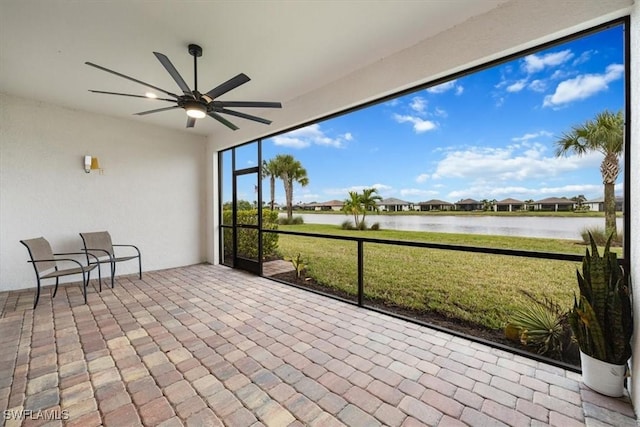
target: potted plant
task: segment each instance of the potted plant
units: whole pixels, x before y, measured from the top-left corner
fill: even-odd
[[[595,241],[590,234],[591,254],[587,248],[582,267],[582,275],[578,270],[577,275],[580,292],[580,298],[574,297],[574,307],[569,313],[569,322],[580,349],[583,381],[588,387],[600,393],[614,397],[622,396],[627,369],[627,362],[631,356],[631,338],[633,331],[633,324],[630,291],[628,277],[618,263],[616,254],[610,251],[611,235],[607,241],[603,255],[599,255]]]

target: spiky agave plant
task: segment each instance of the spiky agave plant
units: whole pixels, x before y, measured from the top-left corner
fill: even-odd
[[[630,288],[627,277],[617,261],[617,254],[610,252],[610,247],[612,236],[608,239],[602,256],[598,253],[598,249],[592,235],[590,235],[591,254],[587,248],[582,266],[582,274],[578,271],[577,276],[580,293],[580,297],[574,296],[574,306],[569,315],[569,322],[575,337],[582,352],[596,359],[613,364],[622,365],[631,357],[631,347],[630,342],[633,331],[633,322],[631,305]]]
[[[526,346],[532,347],[540,354],[552,356],[562,356],[563,350],[563,315],[553,311],[548,307],[538,302],[534,302],[513,313],[512,314],[509,326],[518,330],[518,338],[521,343]]]

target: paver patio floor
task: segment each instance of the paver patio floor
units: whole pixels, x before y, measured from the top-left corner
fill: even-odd
[[[553,425],[628,426],[637,425],[628,398],[614,399],[603,397],[582,386],[580,375],[549,365],[222,266],[200,265],[144,273],[142,281],[133,276],[118,277],[115,288],[105,287],[98,293],[93,282],[85,306],[79,284],[62,286],[54,300],[46,288],[35,311],[31,309],[34,290],[0,293],[0,407],[5,425],[122,426],[126,425],[197,426],[277,426],[298,425],[323,426],[514,425]]]

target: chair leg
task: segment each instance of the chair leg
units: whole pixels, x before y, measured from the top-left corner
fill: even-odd
[[[87,304],[87,293],[88,281],[83,271],[83,287],[84,299],[84,303]]]
[[[40,295],[40,280],[38,276],[37,281],[37,287],[36,296],[35,296],[33,309],[35,309],[38,303]]]
[[[91,272],[89,269],[87,272],[87,284],[91,283],[90,282],[90,276]]]
[[[139,264],[139,279],[142,279],[142,273],[141,264],[141,260],[140,256],[138,256]]]
[[[55,297],[57,293],[59,282],[59,277],[56,277],[56,282],[53,295],[52,298],[56,298]]]
[[[114,281],[116,265],[115,262],[111,262],[111,283],[113,289],[114,287]]]

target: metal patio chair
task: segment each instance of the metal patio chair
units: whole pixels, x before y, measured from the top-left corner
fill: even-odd
[[[90,265],[110,264],[111,272],[111,286],[114,287],[114,282],[116,267],[116,263],[132,260],[137,258],[139,266],[139,278],[142,279],[141,258],[140,250],[135,245],[119,244],[113,244],[110,234],[106,231],[94,232],[80,233],[84,246],[84,250],[87,256],[87,263]],[[135,249],[137,255],[116,256],[114,249],[116,247],[127,247]],[[89,259],[91,255],[94,259]]]
[[[29,262],[33,264],[36,275],[37,283],[37,289],[33,308],[35,309],[39,300],[41,288],[41,281],[44,279],[55,278],[55,289],[53,295],[55,298],[58,288],[60,277],[79,274],[82,274],[83,280],[83,291],[85,305],[87,302],[87,288],[90,278],[90,273],[96,266],[96,264],[83,266],[82,263],[72,258],[59,258],[60,256],[79,255],[86,255],[82,252],[74,253],[53,253],[49,242],[42,237],[19,241],[28,249],[30,258]],[[74,267],[61,269],[57,264],[63,262],[77,264]],[[101,279],[100,272],[98,269],[100,288],[101,292]]]

